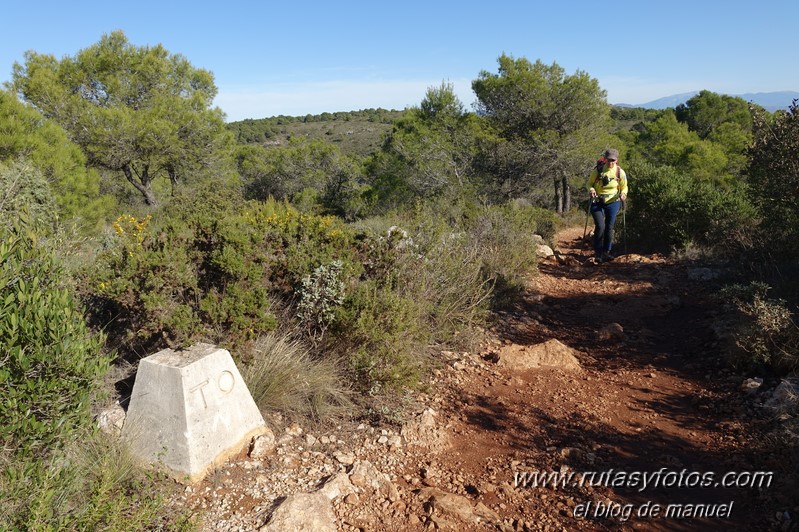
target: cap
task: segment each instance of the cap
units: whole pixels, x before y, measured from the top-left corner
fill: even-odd
[[[617,149],[607,149],[604,155],[606,159],[611,159],[618,160],[619,156],[619,153]]]

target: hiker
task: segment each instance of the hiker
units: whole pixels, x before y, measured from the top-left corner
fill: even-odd
[[[618,165],[619,152],[615,149],[607,149],[596,165],[589,177],[587,186],[591,199],[590,211],[595,224],[593,243],[596,263],[614,259],[611,253],[613,240],[613,229],[617,215],[623,203],[626,199],[628,190],[626,173]]]

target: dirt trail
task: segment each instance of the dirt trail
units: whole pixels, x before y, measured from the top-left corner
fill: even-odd
[[[454,391],[450,411],[457,443],[446,458],[472,480],[477,495],[489,506],[499,503],[503,517],[515,520],[516,528],[535,530],[643,530],[771,529],[773,515],[766,515],[768,489],[722,488],[719,483],[726,473],[774,470],[775,462],[756,454],[759,428],[755,413],[739,389],[744,377],[724,369],[715,352],[716,344],[708,325],[712,309],[707,306],[707,282],[689,281],[687,269],[659,256],[628,255],[601,265],[582,264],[589,255],[582,241],[582,227],[558,235],[559,258],[543,262],[522,307],[506,315],[496,329],[497,339],[482,357],[555,338],[577,351],[582,372],[545,368],[514,372],[503,370],[485,379],[481,374]],[[583,486],[549,487],[515,486],[525,472],[595,472]],[[703,504],[713,517],[697,518],[697,507],[673,507],[669,518],[651,518],[653,505],[660,505],[662,517],[669,504]],[[492,489],[491,485],[512,484],[515,490]],[[643,474],[658,473],[645,486]],[[608,499],[614,509],[607,515]]]
[[[592,530],[788,530],[775,515],[775,508],[791,508],[787,457],[764,452],[763,441],[770,427],[753,399],[739,389],[745,377],[724,368],[711,330],[710,281],[690,281],[690,267],[662,256],[627,255],[607,264],[587,265],[581,226],[558,234],[558,258],[544,259],[518,307],[500,314],[478,353],[441,353],[445,362],[423,390],[407,398],[402,424],[375,426],[357,421],[332,428],[283,426],[279,418],[269,420],[278,439],[274,452],[263,458],[240,456],[199,485],[191,487],[175,503],[203,514],[204,530],[251,530],[260,528],[287,495],[336,485],[332,505],[338,530],[515,530],[555,531]],[[554,339],[575,351],[578,369],[545,366],[520,371],[504,364],[526,354],[533,346]],[[775,471],[772,478],[754,478],[763,488],[720,486],[725,473]],[[377,472],[368,479],[354,469],[361,463]],[[547,474],[550,484],[536,486],[532,474]]]

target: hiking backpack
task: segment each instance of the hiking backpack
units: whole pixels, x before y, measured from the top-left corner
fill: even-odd
[[[604,156],[598,159],[596,164],[597,176],[597,180],[598,180],[602,173],[605,165],[608,162]],[[620,185],[620,178],[621,170],[619,165],[617,163],[616,168],[616,179],[618,184]],[[595,179],[594,183],[596,182]]]
[[[617,163],[616,168],[617,193],[607,200],[601,199],[601,204],[609,203],[617,200],[621,192],[621,170],[619,165]],[[604,156],[598,159],[596,166],[597,176],[591,186],[593,187],[598,181],[602,181],[605,186],[610,182],[606,183],[600,177],[607,161]]]

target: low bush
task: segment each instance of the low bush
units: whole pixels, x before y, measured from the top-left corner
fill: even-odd
[[[63,448],[42,460],[14,459],[7,455],[0,456],[0,496],[4,502],[0,509],[0,530],[94,530],[117,531],[169,529],[174,530],[194,530],[196,526],[189,516],[168,507],[167,502],[176,487],[169,479],[157,479],[137,468],[121,442],[94,431],[76,431],[65,443]]]
[[[361,391],[373,394],[415,385],[430,362],[428,348],[430,341],[430,327],[424,321],[425,314],[424,310],[428,303],[404,292],[395,283],[372,279],[361,282],[347,299],[338,324],[335,337],[328,340],[328,345],[334,342],[339,346],[332,349],[342,349],[346,352],[348,369],[355,384]]]
[[[83,285],[98,324],[110,323],[108,329],[118,343],[139,354],[202,340],[244,349],[257,338],[276,330],[279,322],[330,358],[345,361],[352,381],[361,391],[394,389],[415,384],[431,362],[430,347],[468,347],[474,325],[482,323],[497,291],[504,297],[523,286],[525,275],[535,267],[534,232],[550,239],[554,233],[554,216],[538,208],[514,206],[484,206],[462,197],[453,202],[421,203],[411,212],[345,225],[340,219],[299,212],[290,205],[272,200],[213,208],[210,213],[180,203],[169,218],[137,219],[124,216],[117,221],[113,244],[101,254]]]
[[[165,503],[157,494],[164,489],[136,470],[119,444],[96,432],[91,421],[90,402],[100,389],[100,380],[109,368],[110,356],[103,353],[102,337],[90,332],[72,294],[59,257],[51,248],[53,243],[24,222],[9,228],[0,225],[0,352],[3,358],[0,368],[0,478],[0,530],[141,530],[154,528],[166,520]],[[170,523],[178,530],[183,517],[170,516]]]
[[[91,334],[70,290],[65,288],[63,268],[54,253],[46,248],[46,239],[39,237],[34,229],[19,224],[11,229],[0,227],[0,350],[3,358],[0,370],[0,435],[4,448],[15,448],[18,454],[40,455],[52,449],[89,420],[89,405],[95,385],[108,368],[110,358],[102,353],[102,337]]]
[[[337,343],[347,346],[352,371],[360,387],[367,391],[394,389],[414,385],[434,361],[430,347],[468,348],[472,341],[473,326],[483,323],[489,307],[500,289],[505,296],[523,286],[525,275],[534,269],[536,262],[533,236],[540,227],[549,239],[554,233],[554,216],[535,208],[504,206],[485,207],[468,201],[455,201],[445,205],[439,202],[418,205],[414,213],[359,222],[361,259],[364,266],[363,277],[350,292],[342,307],[340,321],[332,331]]]
[[[114,339],[130,351],[145,353],[167,346],[172,347],[203,339],[236,347],[276,328],[275,304],[290,303],[303,278],[325,264],[340,260],[346,275],[358,269],[352,259],[351,234],[343,223],[334,218],[301,213],[287,204],[270,200],[264,203],[251,202],[238,209],[229,206],[206,211],[181,207],[178,215],[149,221],[122,217],[116,224],[116,236],[110,247],[100,254],[82,283],[83,294],[94,310],[94,323],[106,324]]]
[[[51,225],[56,219],[56,205],[51,188],[44,174],[30,162],[23,159],[0,162],[0,224],[10,226],[20,212],[27,212],[30,217],[44,224]]]
[[[535,236],[537,234],[550,243],[554,237],[557,225],[556,217],[554,213],[545,209],[508,203],[500,206],[483,207],[478,217],[469,224],[470,245],[475,247],[483,267],[484,277],[494,283],[493,296],[494,304],[500,306],[504,304],[524,287],[528,275],[534,271],[537,263]]]
[[[745,184],[737,183],[721,186],[706,180],[695,178],[673,167],[659,167],[648,164],[638,164],[629,171],[636,176],[634,188],[631,192],[630,206],[626,222],[629,227],[630,239],[645,250],[659,250],[680,249],[694,244],[710,248],[722,255],[738,254],[750,247],[754,236],[758,217],[756,209],[748,200]]]
[[[756,202],[762,213],[764,230],[762,242],[769,256],[767,260],[783,265],[799,263],[799,209],[797,205],[799,185],[799,101],[794,100],[787,112],[768,113],[760,112],[754,114],[754,141],[750,147],[748,177],[753,193],[752,201]]]
[[[323,336],[328,327],[336,320],[336,309],[341,306],[344,301],[345,286],[341,278],[342,268],[342,262],[337,260],[327,265],[322,265],[316,268],[314,272],[303,277],[298,291],[299,297],[299,302],[297,306],[297,315],[308,334],[312,336]]]
[[[729,325],[729,334],[734,343],[733,362],[739,365],[766,365],[781,373],[795,371],[799,366],[799,327],[794,316],[783,299],[768,298],[769,286],[761,282],[752,282],[747,285],[732,285],[724,288],[719,295],[721,299],[735,317],[733,323]]]

